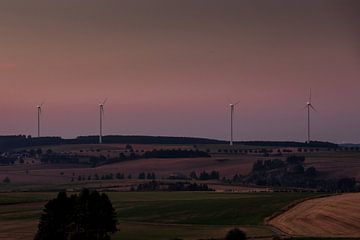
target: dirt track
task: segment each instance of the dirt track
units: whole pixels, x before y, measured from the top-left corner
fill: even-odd
[[[360,193],[352,193],[310,200],[308,200],[299,204],[282,214],[276,217],[269,222],[269,224],[290,235],[301,236],[328,237],[360,237]]]

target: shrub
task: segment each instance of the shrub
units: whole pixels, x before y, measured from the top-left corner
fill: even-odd
[[[227,234],[225,238],[225,240],[245,240],[246,238],[246,234],[242,231],[236,228],[235,228],[231,230],[227,233]]]
[[[11,181],[9,177],[5,177],[3,180],[3,183],[10,183]]]

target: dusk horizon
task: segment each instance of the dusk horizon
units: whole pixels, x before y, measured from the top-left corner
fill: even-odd
[[[313,94],[313,104],[318,111],[312,113],[312,136],[314,140],[338,142],[360,142],[360,115],[353,104],[360,101],[358,90],[360,86],[360,35],[359,18],[360,5],[358,1],[303,1],[294,3],[278,0],[268,1],[227,1],[223,3],[216,1],[197,2],[189,1],[175,1],[171,3],[159,0],[150,2],[112,1],[102,4],[95,1],[64,3],[52,1],[8,1],[0,3],[0,28],[3,33],[0,61],[0,109],[2,113],[0,135],[10,135],[17,134],[36,135],[36,106],[44,101],[42,116],[42,134],[52,136],[72,137],[80,135],[94,135],[98,133],[98,104],[105,98],[109,99],[105,107],[104,134],[192,136],[222,139],[229,139],[229,101],[239,101],[234,114],[234,140],[284,140],[307,141],[307,117],[305,107],[311,87]]]
[[[312,240],[360,240],[360,0],[35,0],[0,0],[0,239],[13,240]]]

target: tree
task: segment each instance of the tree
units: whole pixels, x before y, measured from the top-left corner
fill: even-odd
[[[5,177],[3,180],[3,183],[10,183],[11,181],[9,177]]]
[[[286,163],[293,164],[301,164],[305,161],[305,157],[303,156],[298,156],[294,155],[296,156],[291,156],[287,157],[286,161],[288,162]]]
[[[36,150],[36,154],[41,155],[42,154],[42,150],[43,149],[39,148]]]
[[[110,239],[110,234],[117,231],[117,218],[116,213],[107,195],[96,191],[90,191],[84,188],[79,195],[73,195],[68,198],[65,192],[60,192],[56,198],[48,202],[45,206],[44,212],[41,216],[35,240],[89,240],[106,240]]]
[[[35,240],[48,240],[52,239],[57,240],[61,240],[68,239],[69,235],[69,229],[71,224],[71,220],[73,212],[73,199],[68,198],[65,192],[60,192],[56,198],[50,201],[45,205],[44,212],[40,217],[40,221],[38,227],[38,231],[35,237]]]
[[[318,173],[316,169],[314,167],[310,167],[306,169],[305,174],[309,177],[316,177]]]
[[[84,189],[76,200],[75,208],[74,225],[73,233],[71,239],[74,240],[80,239],[79,240],[85,239],[88,240],[101,240],[110,239],[109,233],[113,233],[117,231],[117,220],[115,211],[107,195],[103,193],[101,195],[96,191],[91,192],[87,189]]]
[[[235,228],[231,230],[227,233],[227,234],[225,238],[225,240],[245,240],[246,238],[246,234],[240,230],[236,228]]]
[[[120,173],[116,173],[116,178],[119,179],[124,179],[124,174]]]
[[[217,179],[217,181],[220,177],[219,172],[215,171],[212,171],[210,174],[210,178],[213,179]]]
[[[193,179],[198,179],[197,175],[195,171],[192,171],[190,174],[190,178]]]
[[[145,179],[145,173],[143,172],[141,172],[138,177],[138,179]]]
[[[304,167],[300,164],[297,165],[293,167],[293,172],[297,174],[301,174],[304,173]]]

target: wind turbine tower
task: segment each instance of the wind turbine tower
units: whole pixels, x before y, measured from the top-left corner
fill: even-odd
[[[235,107],[239,102],[235,102],[237,103],[231,103],[230,106],[230,146],[234,145],[233,144],[233,122]]]
[[[44,103],[39,104],[41,105],[36,106],[37,110],[37,136],[40,137],[41,135],[41,117],[42,107]]]
[[[106,98],[100,105],[99,103],[100,123],[100,127],[99,131],[100,129],[99,136],[99,144],[102,144],[103,128],[103,122],[104,110],[104,106],[107,100]]]
[[[317,111],[316,110],[312,104],[312,95],[311,90],[310,88],[309,100],[306,104],[305,108],[307,109],[307,142],[310,143],[311,139],[311,110]]]

